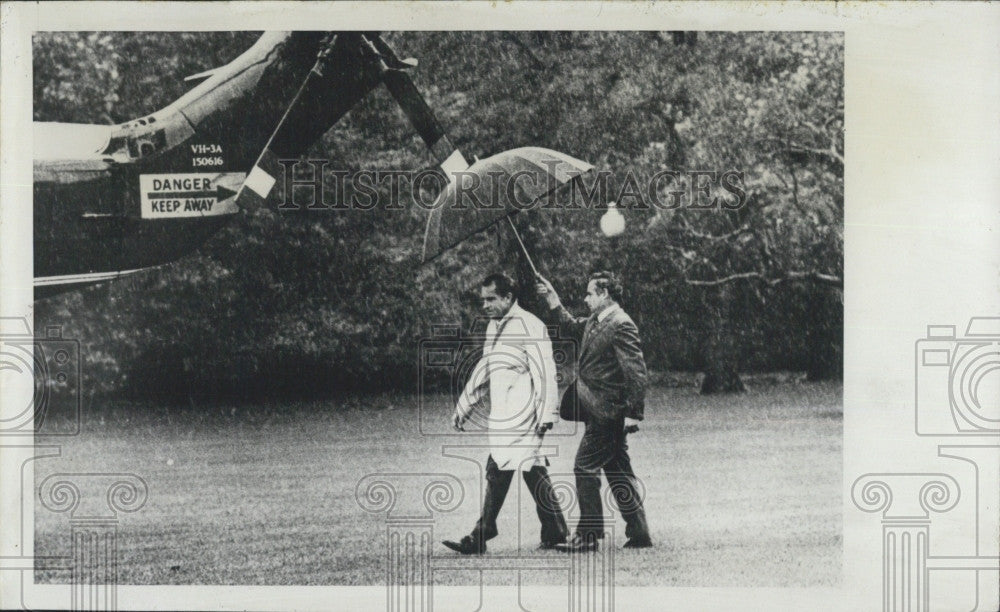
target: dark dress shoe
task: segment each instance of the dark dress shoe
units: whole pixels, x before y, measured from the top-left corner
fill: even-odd
[[[598,550],[598,538],[594,535],[589,535],[585,536],[578,534],[574,534],[572,538],[568,542],[554,545],[556,549],[563,552],[593,552]]]
[[[633,538],[628,540],[623,546],[623,548],[628,549],[633,549],[648,548],[653,546],[651,539],[647,537],[648,538]]]
[[[448,541],[443,541],[442,544],[448,548],[461,554],[465,555],[482,554],[486,552],[486,543],[472,538],[471,536],[464,536],[460,542]]]
[[[549,550],[556,549],[558,545],[563,545],[567,542],[565,537],[559,540],[547,541],[542,541],[538,548],[540,550]]]

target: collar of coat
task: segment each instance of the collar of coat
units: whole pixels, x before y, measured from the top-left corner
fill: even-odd
[[[487,330],[488,336],[492,338],[494,345],[499,338],[500,334],[504,332],[508,323],[513,319],[516,318],[522,321],[519,325],[515,323],[515,327],[519,326],[523,328],[524,325],[523,320],[525,312],[518,304],[515,300],[507,312],[499,319],[490,319]],[[518,333],[523,336],[527,330],[519,328]]]
[[[602,322],[605,318],[611,315],[612,313],[621,308],[617,303],[613,303],[597,313],[596,318],[597,322]]]
[[[515,299],[507,312],[500,319],[496,320],[498,325],[502,324],[505,320],[509,319],[515,316],[521,316],[523,309],[519,305]]]

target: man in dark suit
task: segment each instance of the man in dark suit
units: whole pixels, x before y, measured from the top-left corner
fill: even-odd
[[[626,548],[644,548],[652,545],[640,494],[627,452],[626,435],[637,431],[643,416],[647,373],[636,324],[620,306],[622,287],[614,273],[600,272],[590,276],[585,300],[591,312],[589,317],[575,317],[567,311],[549,281],[538,276],[537,290],[559,322],[562,330],[580,339],[577,375],[564,396],[560,411],[563,416],[585,421],[585,431],[573,464],[581,516],[576,532],[569,542],[556,548],[571,551],[595,551],[604,533],[600,473],[603,469],[613,496],[626,523]]]

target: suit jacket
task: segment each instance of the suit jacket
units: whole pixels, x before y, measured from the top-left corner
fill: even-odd
[[[560,305],[555,310],[562,332],[580,339],[578,366],[575,380],[569,385],[560,407],[560,413],[563,418],[578,420],[600,419],[613,420],[628,417],[640,420],[644,418],[644,399],[647,380],[647,372],[637,327],[623,309],[616,307],[601,321],[595,314],[588,317],[575,317]]]

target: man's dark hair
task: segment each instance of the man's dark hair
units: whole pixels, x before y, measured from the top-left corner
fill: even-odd
[[[510,277],[502,273],[493,273],[486,276],[482,281],[481,286],[483,287],[494,286],[497,294],[502,297],[509,295],[513,298],[516,293],[514,283]]]
[[[616,302],[620,302],[622,298],[623,288],[618,276],[613,272],[604,270],[596,272],[591,275],[589,280],[595,281],[597,288],[608,292],[609,296]]]

